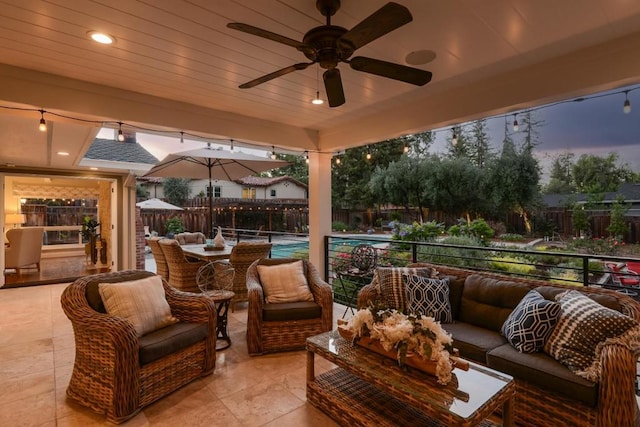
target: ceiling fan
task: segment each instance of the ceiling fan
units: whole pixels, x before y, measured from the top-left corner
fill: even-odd
[[[344,104],[345,98],[339,69],[337,67],[340,62],[347,63],[353,69],[421,86],[426,84],[432,79],[432,73],[424,70],[362,56],[350,57],[359,48],[412,21],[412,16],[407,8],[391,1],[349,30],[339,26],[331,25],[331,18],[340,7],[340,0],[316,0],[316,7],[326,19],[326,25],[313,28],[304,35],[302,42],[259,28],[244,23],[228,23],[227,27],[291,46],[303,53],[311,62],[298,63],[268,74],[238,86],[243,89],[250,88],[298,70],[303,70],[316,63],[326,70],[322,75],[330,108]]]

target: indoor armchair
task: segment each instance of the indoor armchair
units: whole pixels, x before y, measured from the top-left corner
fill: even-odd
[[[36,268],[40,272],[40,265],[43,242],[44,227],[27,227],[11,229],[6,232],[6,236],[10,246],[5,248],[5,269],[15,269],[19,275],[22,268]]]

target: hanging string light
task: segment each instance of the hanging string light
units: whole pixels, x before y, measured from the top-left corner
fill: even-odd
[[[119,127],[117,136],[117,140],[120,142],[122,142],[125,140],[124,135],[122,129],[122,122],[118,122]]]
[[[230,139],[230,151],[233,152],[234,150],[234,140],[232,139]]]
[[[308,151],[305,151],[303,155],[303,157],[305,161],[306,164],[309,164],[309,158]]]
[[[47,130],[47,126],[46,121],[44,118],[44,113],[45,111],[41,109],[41,110],[38,111],[41,113],[41,118],[39,122],[39,129],[41,132],[45,132]]]
[[[513,131],[516,132],[519,130],[519,125],[517,119],[517,113],[514,113]]]
[[[316,98],[315,98],[310,102],[315,105],[322,105],[324,101],[320,98],[319,93],[319,64],[317,68],[316,79]]]
[[[335,161],[336,165],[340,165],[341,163],[341,159],[339,155],[337,155]]]
[[[456,132],[455,134],[455,129],[452,129],[452,143],[454,146],[457,145],[458,140],[457,137]]]
[[[270,156],[270,158],[274,160],[276,159],[275,146],[272,146],[272,152]]]
[[[371,150],[370,146],[367,146],[367,148],[366,159],[369,160],[372,158]]]
[[[408,153],[409,151],[409,145],[405,142],[403,147],[403,151],[404,153]]]
[[[626,90],[624,91],[625,95],[625,101],[623,105],[623,110],[624,114],[629,114],[631,111],[631,106],[630,102],[628,98],[628,94],[629,90]]]
[[[182,130],[180,133],[180,143],[183,144],[184,142],[184,133]]]

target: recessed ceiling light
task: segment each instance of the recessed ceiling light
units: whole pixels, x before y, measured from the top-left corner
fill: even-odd
[[[89,169],[93,171],[97,171],[99,169],[96,167],[90,167]]]
[[[58,153],[57,151],[57,155],[63,156],[67,156],[70,154],[67,152],[63,151],[59,151]]]
[[[112,36],[108,35],[108,34],[95,31],[90,31],[86,34],[94,41],[101,44],[105,44],[107,45],[115,43],[115,38]]]
[[[405,59],[406,63],[413,65],[423,65],[428,63],[432,61],[436,58],[436,53],[430,50],[417,50],[419,51],[414,51],[408,54]]]

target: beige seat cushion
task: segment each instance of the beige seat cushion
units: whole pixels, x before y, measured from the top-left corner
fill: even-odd
[[[179,320],[173,316],[169,305],[166,300],[162,280],[159,275],[133,281],[112,283],[100,283],[98,288],[107,312],[112,315],[124,318],[132,323],[139,337],[150,332],[175,323]]]
[[[304,273],[302,260],[296,262],[267,266],[269,265],[258,265],[257,268],[261,283],[264,289],[265,297],[267,303],[284,303],[306,301],[314,301],[313,296],[309,289],[307,280]]]

